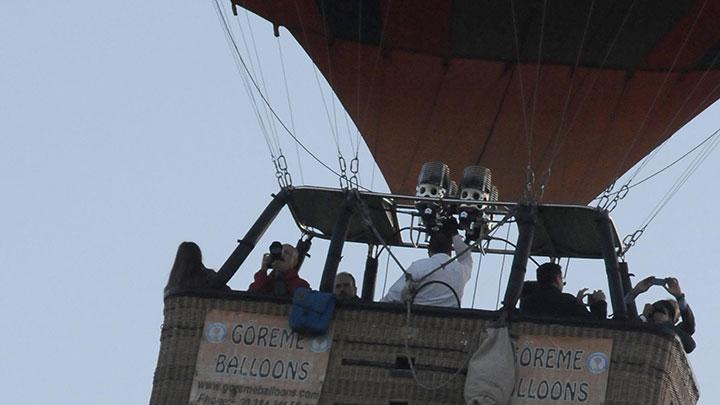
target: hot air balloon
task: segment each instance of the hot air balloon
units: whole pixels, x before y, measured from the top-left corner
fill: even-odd
[[[720,52],[719,3],[708,1],[490,1],[232,0],[233,9],[244,8],[289,31],[325,77],[352,118],[389,185],[391,193],[377,193],[356,188],[282,187],[214,277],[214,287],[224,285],[245,261],[280,210],[287,206],[302,234],[330,240],[318,296],[331,293],[345,242],[369,246],[360,301],[320,305],[308,291],[289,298],[209,288],[169,288],[165,300],[165,317],[151,403],[455,403],[462,402],[467,363],[499,323],[516,334],[514,364],[497,364],[516,369],[511,402],[666,403],[695,404],[700,396],[681,343],[672,330],[639,321],[635,304],[625,300],[632,287],[622,244],[606,209],[585,205],[720,96],[720,73],[716,64]],[[415,289],[402,304],[373,302],[379,252],[394,247],[428,247],[417,235],[440,232],[448,219],[457,217],[472,252],[512,255],[512,265],[501,311],[414,306]],[[526,284],[526,267],[533,256],[557,259],[566,257],[602,260],[607,276],[614,319],[590,321],[557,317],[536,317],[517,313],[517,302]],[[289,328],[286,317],[324,315],[330,306],[335,309],[333,327],[312,337]],[[490,249],[494,230],[512,223],[518,231],[511,250]],[[452,173],[464,173],[453,187]]]
[[[543,201],[561,203],[587,203],[618,177],[719,97],[720,73],[717,62],[719,30],[715,21],[720,4],[706,1],[666,1],[654,2],[622,1],[388,1],[240,0],[233,2],[270,21],[276,27],[286,27],[325,76],[357,126],[394,193],[414,193],[416,175],[425,161],[444,161],[454,173],[471,164],[493,168],[494,180],[507,200],[519,200],[526,184],[526,169],[530,164],[538,180],[550,170]]]

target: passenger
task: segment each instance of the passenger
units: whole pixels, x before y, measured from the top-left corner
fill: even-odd
[[[279,296],[290,296],[294,293],[295,289],[302,287],[309,288],[309,283],[298,276],[299,267],[299,253],[297,249],[291,245],[287,244],[283,244],[279,259],[273,260],[270,253],[264,253],[260,270],[254,274],[254,281],[249,287],[248,291],[253,292],[269,293]],[[268,275],[269,268],[274,269]]]
[[[605,296],[602,290],[597,290],[590,294],[588,299],[590,306],[590,312],[581,301],[587,289],[580,290],[576,296],[562,292],[564,284],[560,265],[553,263],[544,263],[537,268],[537,285],[532,293],[522,299],[520,306],[520,313],[530,315],[546,315],[562,317],[576,317],[592,319],[605,319],[607,312],[607,304]]]
[[[457,233],[457,223],[453,217],[445,222],[440,230],[431,235],[428,247],[429,258],[417,260],[406,269],[412,276],[414,280],[418,280],[440,267],[449,260],[452,248],[456,251],[456,259],[447,264],[442,268],[436,271],[421,283],[415,290],[416,294],[413,304],[449,307],[458,307],[463,294],[465,285],[470,278],[472,269],[472,257],[468,247]],[[384,302],[404,302],[412,297],[407,290],[405,276],[403,275],[391,286],[386,296],[380,300]]]
[[[338,300],[358,300],[356,283],[354,277],[350,273],[344,272],[336,274],[334,292]]]
[[[651,276],[637,283],[631,292],[625,297],[626,303],[632,302],[641,294],[647,291],[651,286],[661,284],[676,300],[659,300],[652,304],[645,304],[641,318],[643,321],[667,327],[673,329],[681,340],[684,349],[687,353],[691,353],[697,345],[692,337],[695,331],[695,320],[694,315],[685,298],[685,294],[681,290],[678,279],[670,277],[665,279],[661,279]]]
[[[210,269],[205,267],[202,262],[202,254],[198,245],[193,242],[182,242],[179,246],[176,255],[175,261],[171,270],[168,282],[165,288],[165,294],[173,289],[190,288],[211,288],[217,273]],[[225,285],[220,288],[223,290],[231,290]]]

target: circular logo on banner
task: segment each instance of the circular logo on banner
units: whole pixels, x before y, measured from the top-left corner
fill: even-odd
[[[587,361],[587,367],[590,372],[594,374],[598,374],[606,371],[609,367],[609,361],[608,357],[605,353],[601,352],[596,352],[589,355]]]
[[[311,352],[318,353],[323,353],[329,351],[332,343],[332,339],[327,335],[325,336],[317,337],[312,340],[310,348]]]
[[[206,336],[208,340],[213,343],[221,343],[224,339],[227,334],[226,326],[223,323],[218,322],[212,323],[208,325],[206,332]]]

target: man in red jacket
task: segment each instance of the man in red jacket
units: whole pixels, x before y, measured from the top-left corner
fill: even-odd
[[[309,283],[298,276],[299,251],[290,244],[283,244],[281,258],[273,261],[271,254],[267,253],[263,255],[261,267],[259,271],[255,273],[254,281],[249,287],[249,292],[271,293],[278,296],[292,296],[296,288],[304,287],[309,289]],[[269,268],[274,269],[268,274]]]

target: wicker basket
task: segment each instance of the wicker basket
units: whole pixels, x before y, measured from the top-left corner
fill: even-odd
[[[428,390],[417,385],[409,372],[398,367],[398,361],[405,356],[406,315],[402,307],[376,303],[366,304],[339,304],[334,323],[333,346],[320,400],[320,404],[463,404],[464,364],[476,348],[479,336],[497,317],[497,313],[475,310],[421,309],[413,310],[411,325],[420,332],[408,348],[415,359],[418,379],[430,385],[448,384],[438,390]],[[699,395],[687,358],[678,339],[666,332],[645,326],[604,322],[595,324],[519,319],[511,319],[511,333],[522,334],[613,339],[613,347],[605,404],[696,404]],[[288,301],[259,297],[241,293],[218,295],[177,295],[166,298],[159,357],[154,377],[151,404],[183,404],[188,402],[206,313],[212,309],[287,316],[289,309]]]

